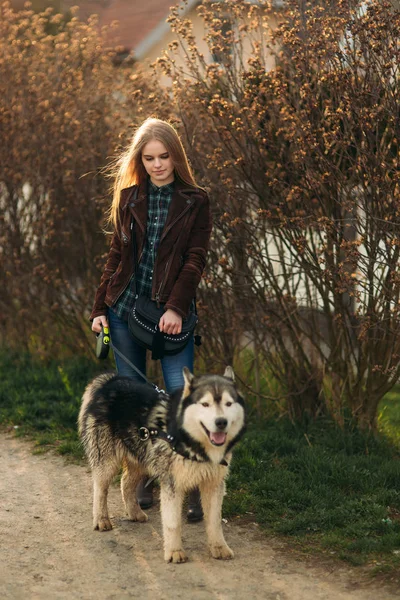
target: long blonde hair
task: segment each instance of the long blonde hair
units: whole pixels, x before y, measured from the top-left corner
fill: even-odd
[[[136,184],[140,185],[146,178],[147,174],[142,162],[142,152],[144,147],[149,141],[157,140],[163,143],[173,161],[175,176],[188,185],[198,187],[193,176],[184,148],[175,128],[167,122],[156,118],[147,118],[136,131],[129,146],[115,162],[111,170],[111,175],[114,179],[112,203],[109,210],[108,221],[115,229],[119,222],[119,210],[120,194],[122,189]]]

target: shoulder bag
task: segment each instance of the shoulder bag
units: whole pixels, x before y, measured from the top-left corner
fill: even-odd
[[[158,308],[156,302],[145,296],[137,296],[134,305],[129,314],[128,321],[128,325],[130,333],[138,344],[152,351],[152,358],[156,360],[165,356],[177,354],[183,350],[189,341],[195,329],[198,320],[196,312],[190,312],[187,318],[182,321],[182,330],[180,334],[167,334],[160,331],[158,327],[158,323],[164,312],[164,304],[160,303]]]

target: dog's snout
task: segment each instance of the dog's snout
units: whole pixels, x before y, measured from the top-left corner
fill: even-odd
[[[220,417],[215,420],[215,424],[218,429],[222,430],[226,428],[228,423],[228,422],[226,418]]]

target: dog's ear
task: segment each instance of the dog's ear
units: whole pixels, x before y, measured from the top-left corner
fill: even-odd
[[[235,381],[235,377],[234,372],[231,366],[227,366],[224,373],[224,377],[231,379],[233,381]]]
[[[184,398],[185,398],[190,395],[191,391],[191,386],[194,379],[194,376],[186,366],[183,369],[184,384],[183,397]]]

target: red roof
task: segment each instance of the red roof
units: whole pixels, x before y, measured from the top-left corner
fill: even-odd
[[[99,22],[100,26],[107,25],[114,21],[119,21],[118,29],[112,32],[113,39],[115,37],[118,44],[129,50],[134,50],[137,45],[145,39],[150,33],[160,22],[165,21],[169,14],[170,7],[176,5],[176,0],[65,0],[63,3],[66,7],[79,6],[79,18],[85,20],[91,15],[96,13],[99,17]]]

